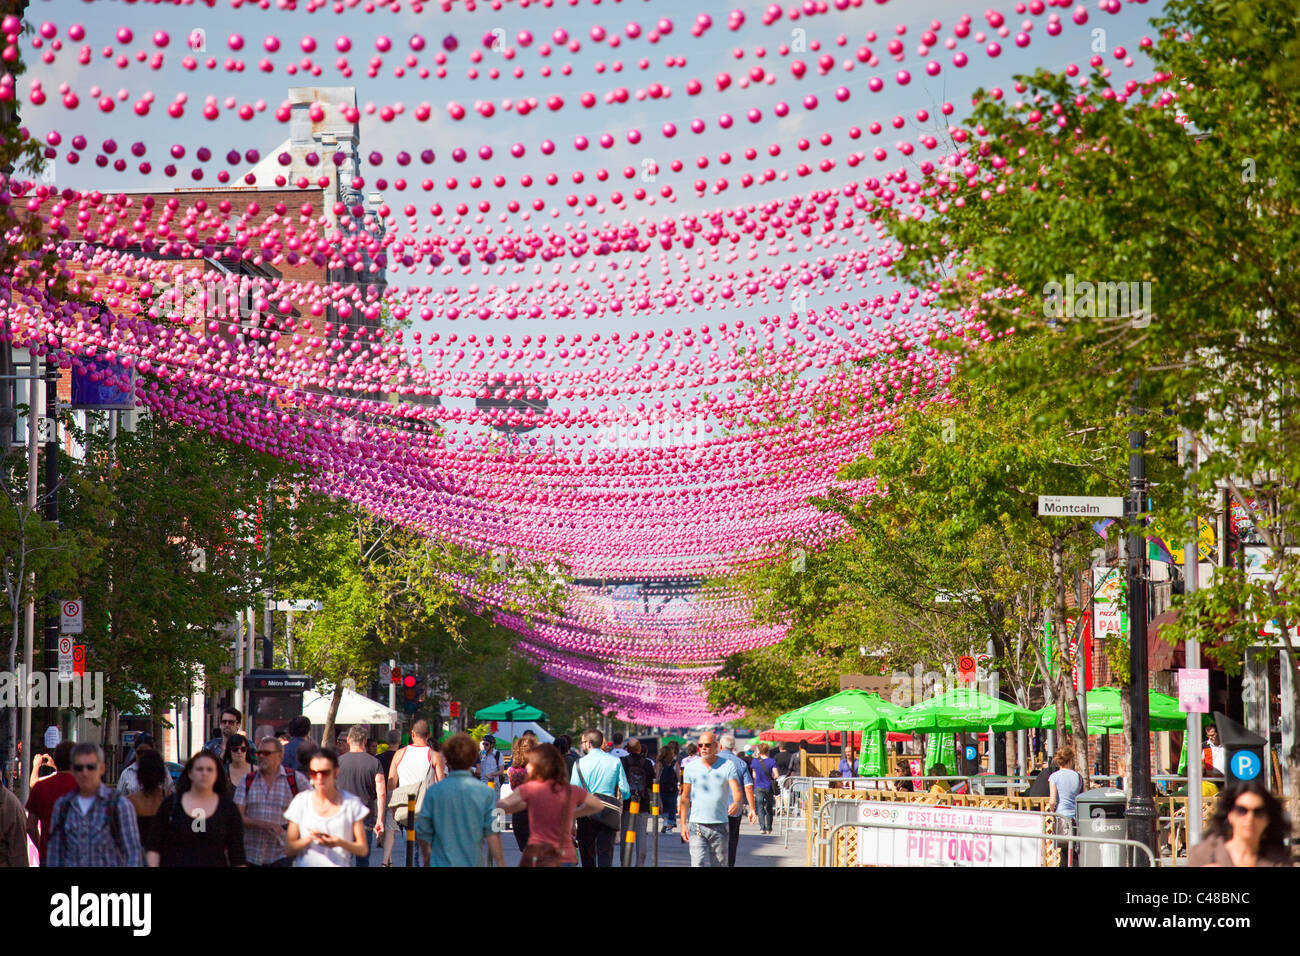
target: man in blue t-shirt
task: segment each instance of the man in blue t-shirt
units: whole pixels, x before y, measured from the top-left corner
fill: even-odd
[[[685,768],[680,799],[681,833],[683,841],[689,842],[692,867],[726,867],[728,858],[729,833],[728,817],[740,813],[742,797],[737,770],[733,763],[720,756],[716,734],[705,732],[699,738],[700,758]]]

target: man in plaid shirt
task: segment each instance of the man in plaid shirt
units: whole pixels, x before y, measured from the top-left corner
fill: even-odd
[[[256,750],[259,770],[240,780],[232,781],[236,786],[235,803],[240,809],[244,822],[245,855],[250,865],[283,867],[291,865],[285,854],[285,811],[295,795],[310,789],[310,783],[302,773],[290,768],[282,769],[283,745],[276,737],[268,736],[261,739]]]
[[[51,867],[138,867],[142,865],[142,851],[135,812],[132,803],[101,783],[104,766],[103,752],[96,744],[79,743],[72,750],[72,768],[78,789],[59,798],[54,805],[45,865]]]

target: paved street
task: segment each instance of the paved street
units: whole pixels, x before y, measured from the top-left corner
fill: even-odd
[[[745,821],[742,826],[737,862],[737,867],[763,867],[802,866],[804,862],[805,835],[801,830],[790,834],[789,848],[785,849],[783,836],[779,832],[772,835],[760,835],[757,825],[752,825]],[[689,849],[675,829],[672,833],[659,833],[659,866],[664,867],[689,867]],[[519,851],[512,833],[506,831],[502,836],[507,865],[513,867],[518,865]],[[393,867],[405,866],[405,852],[400,840],[395,844]],[[377,847],[371,856],[371,865],[377,867],[382,863],[382,850]],[[650,851],[648,847],[646,865],[650,865]]]

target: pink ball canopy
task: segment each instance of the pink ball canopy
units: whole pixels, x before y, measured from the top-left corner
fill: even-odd
[[[297,37],[269,35],[253,10],[238,27],[181,35],[119,24],[102,36],[78,22],[42,21],[23,42],[27,74],[0,77],[0,100],[18,102],[48,157],[101,187],[60,188],[19,175],[0,183],[2,201],[44,225],[44,249],[18,259],[3,334],[68,366],[129,390],[150,412],[301,464],[312,487],[447,542],[566,572],[571,580],[562,607],[516,607],[501,584],[450,578],[472,609],[492,610],[544,672],[592,691],[628,720],[676,727],[715,721],[703,693],[725,656],[781,641],[784,627],[755,624],[752,599],[724,583],[727,573],[822,546],[847,533],[843,522],[808,503],[837,483],[837,470],[897,426],[898,407],[947,401],[953,356],[935,347],[948,340],[991,341],[977,311],[942,312],[933,289],[897,288],[888,271],[907,251],[888,240],[885,222],[991,199],[1012,160],[948,121],[953,103],[934,104],[926,80],[1087,24],[1083,6],[1064,17],[1040,0],[1016,5],[1017,26],[996,10],[908,35],[902,26],[849,39],[870,6],[862,0],[815,0],[725,16],[731,56],[697,64],[727,11],[626,23],[606,7],[556,9],[506,30],[430,37],[381,18],[400,4],[307,3],[343,15]],[[455,85],[441,104],[315,100],[306,111],[311,124],[364,121],[375,146],[357,154],[319,137],[310,149],[274,147],[295,118],[293,104],[240,99],[240,73],[282,74],[299,87],[332,70],[347,82],[359,71],[413,83],[432,78]],[[81,75],[98,50],[129,82],[177,65],[203,93],[104,90]],[[183,191],[115,192],[108,183],[130,174],[186,182]],[[1121,98],[1160,89],[1159,106],[1172,108],[1177,89],[1161,76],[1119,87]],[[207,122],[242,123],[243,142],[204,136]],[[670,100],[672,112],[634,128],[628,118]],[[915,102],[891,116],[875,97],[885,90]],[[6,19],[7,60],[17,56],[21,23]],[[44,280],[69,277],[69,296],[53,299]],[[426,147],[431,124],[452,140]],[[460,13],[504,6],[467,0]]]

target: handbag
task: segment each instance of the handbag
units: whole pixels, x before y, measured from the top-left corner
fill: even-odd
[[[562,865],[562,854],[559,847],[541,842],[529,841],[522,850],[519,867],[548,867],[557,868]],[[565,807],[560,840],[571,840],[572,808],[571,787],[566,784],[564,790]]]
[[[599,793],[595,794],[605,807],[600,813],[595,815],[595,821],[610,829],[617,831],[621,829],[622,806],[621,802],[617,797]],[[574,764],[577,770],[584,789],[591,792],[586,782],[580,764]]]

